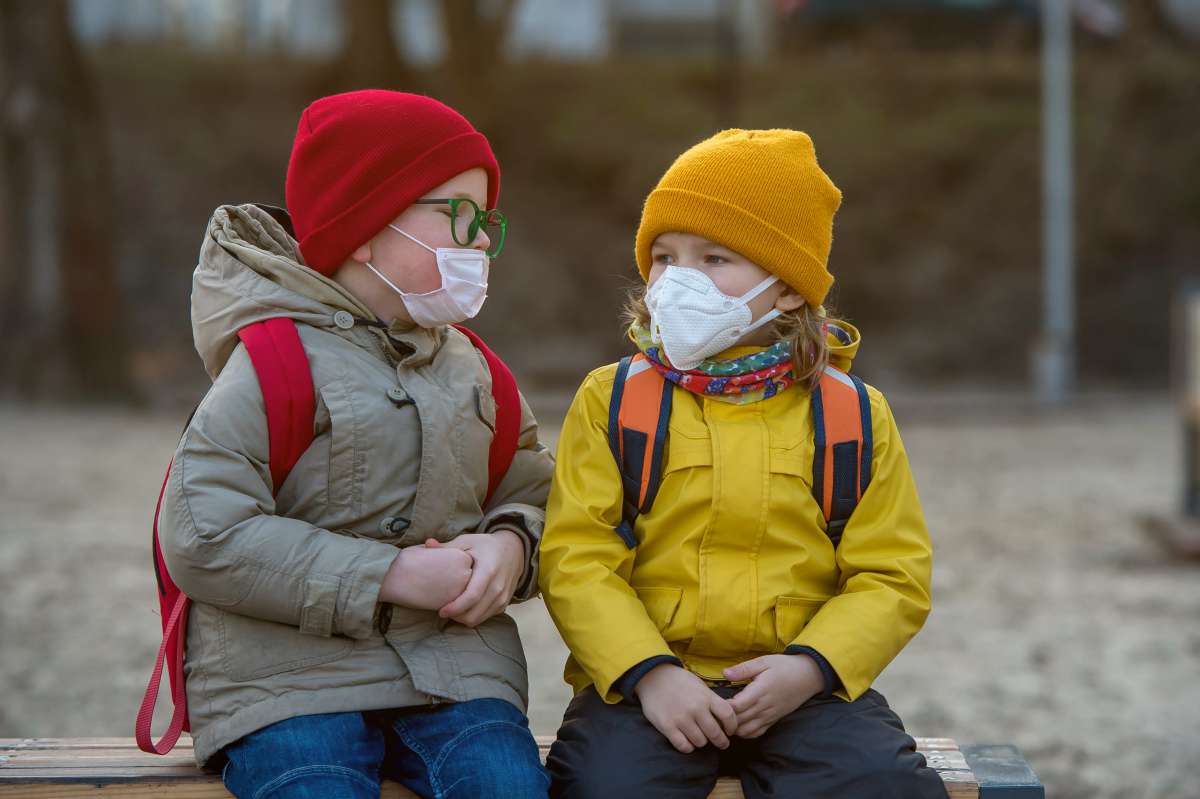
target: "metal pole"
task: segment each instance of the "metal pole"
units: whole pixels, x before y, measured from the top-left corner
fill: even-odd
[[[1071,76],[1072,72],[1070,0],[1042,0],[1043,254],[1043,322],[1041,334],[1034,356],[1034,366],[1037,395],[1043,402],[1055,404],[1063,402],[1074,387],[1075,377],[1074,337],[1075,323],[1074,292],[1072,109]]]
[[[1182,332],[1181,339],[1183,384],[1182,388],[1185,438],[1184,507],[1185,516],[1200,522],[1200,280],[1185,286],[1182,302]]]

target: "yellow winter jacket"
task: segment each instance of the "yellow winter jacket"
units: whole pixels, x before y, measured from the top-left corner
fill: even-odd
[[[653,655],[673,655],[704,680],[722,680],[722,669],[761,654],[782,652],[790,645],[810,646],[823,656],[842,680],[841,699],[857,699],[921,627],[930,609],[931,544],[904,449],[889,406],[881,393],[869,386],[874,444],[871,483],[846,527],[836,553],[825,532],[823,515],[811,489],[814,450],[809,392],[796,386],[770,399],[746,405],[724,404],[675,387],[661,487],[651,511],[636,518],[637,549],[629,550],[614,529],[621,522],[622,484],[607,438],[609,402],[616,364],[592,371],[581,386],[563,423],[541,547],[539,581],[549,611],[571,653],[564,676],[577,692],[592,684],[609,703],[621,699],[612,686],[627,670]],[[859,341],[834,350],[833,364],[848,370]],[[719,357],[736,357],[753,350],[741,347]]]

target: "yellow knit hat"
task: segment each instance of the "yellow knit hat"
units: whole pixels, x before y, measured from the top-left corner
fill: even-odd
[[[810,306],[821,306],[834,279],[826,267],[832,240],[832,220],[841,202],[841,193],[818,165],[813,144],[807,133],[785,129],[757,130],[730,129],[719,133],[683,152],[666,172],[645,202],[635,244],[636,260],[644,280],[651,269],[651,245],[660,234],[673,231],[696,234],[734,250],[775,275],[801,294]]]

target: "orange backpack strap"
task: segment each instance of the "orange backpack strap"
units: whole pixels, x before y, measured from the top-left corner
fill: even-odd
[[[618,366],[610,401],[608,432],[610,448],[622,475],[623,494],[622,521],[615,529],[630,550],[638,544],[633,528],[638,515],[650,511],[659,487],[674,386],[662,377],[640,353],[622,359]]]
[[[827,533],[836,548],[845,526],[870,482],[873,450],[870,400],[865,385],[860,378],[828,366],[812,396],[814,435],[813,491],[827,524]],[[631,550],[639,544],[633,530],[638,515],[650,511],[661,481],[674,385],[664,379],[641,354],[623,358],[618,366],[610,401],[608,432],[610,448],[621,474],[624,494],[621,523],[614,529]]]
[[[827,522],[827,533],[836,549],[845,526],[870,482],[873,445],[870,401],[865,384],[857,377],[828,366],[812,394],[815,451],[813,469],[813,492]]]

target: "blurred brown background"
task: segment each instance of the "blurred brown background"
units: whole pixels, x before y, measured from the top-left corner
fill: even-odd
[[[822,165],[844,192],[831,262],[836,310],[862,328],[865,344],[855,370],[895,399],[937,546],[935,614],[880,684],[915,733],[1019,744],[1056,797],[1195,797],[1187,766],[1200,760],[1200,574],[1146,537],[1142,516],[1176,514],[1186,487],[1183,421],[1169,387],[1184,356],[1172,313],[1200,268],[1200,11],[1195,0],[1074,0],[1073,111],[1076,383],[1064,404],[1035,402],[1030,359],[1043,327],[1041,3],[1034,0],[94,0],[0,0],[0,511],[0,736],[127,735],[157,639],[147,530],[157,488],[186,412],[208,385],[190,341],[189,281],[208,216],[221,203],[280,204],[290,144],[301,109],[317,96],[369,85],[431,94],[459,109],[489,137],[501,163],[510,242],[494,267],[491,299],[474,325],[511,364],[553,443],[560,416],[583,373],[625,352],[615,312],[634,274],[631,245],[643,198],[677,153],[723,127],[796,127],[812,134]],[[539,604],[520,608],[534,678],[532,718],[539,733],[552,733],[568,695],[558,676],[562,647]]]

